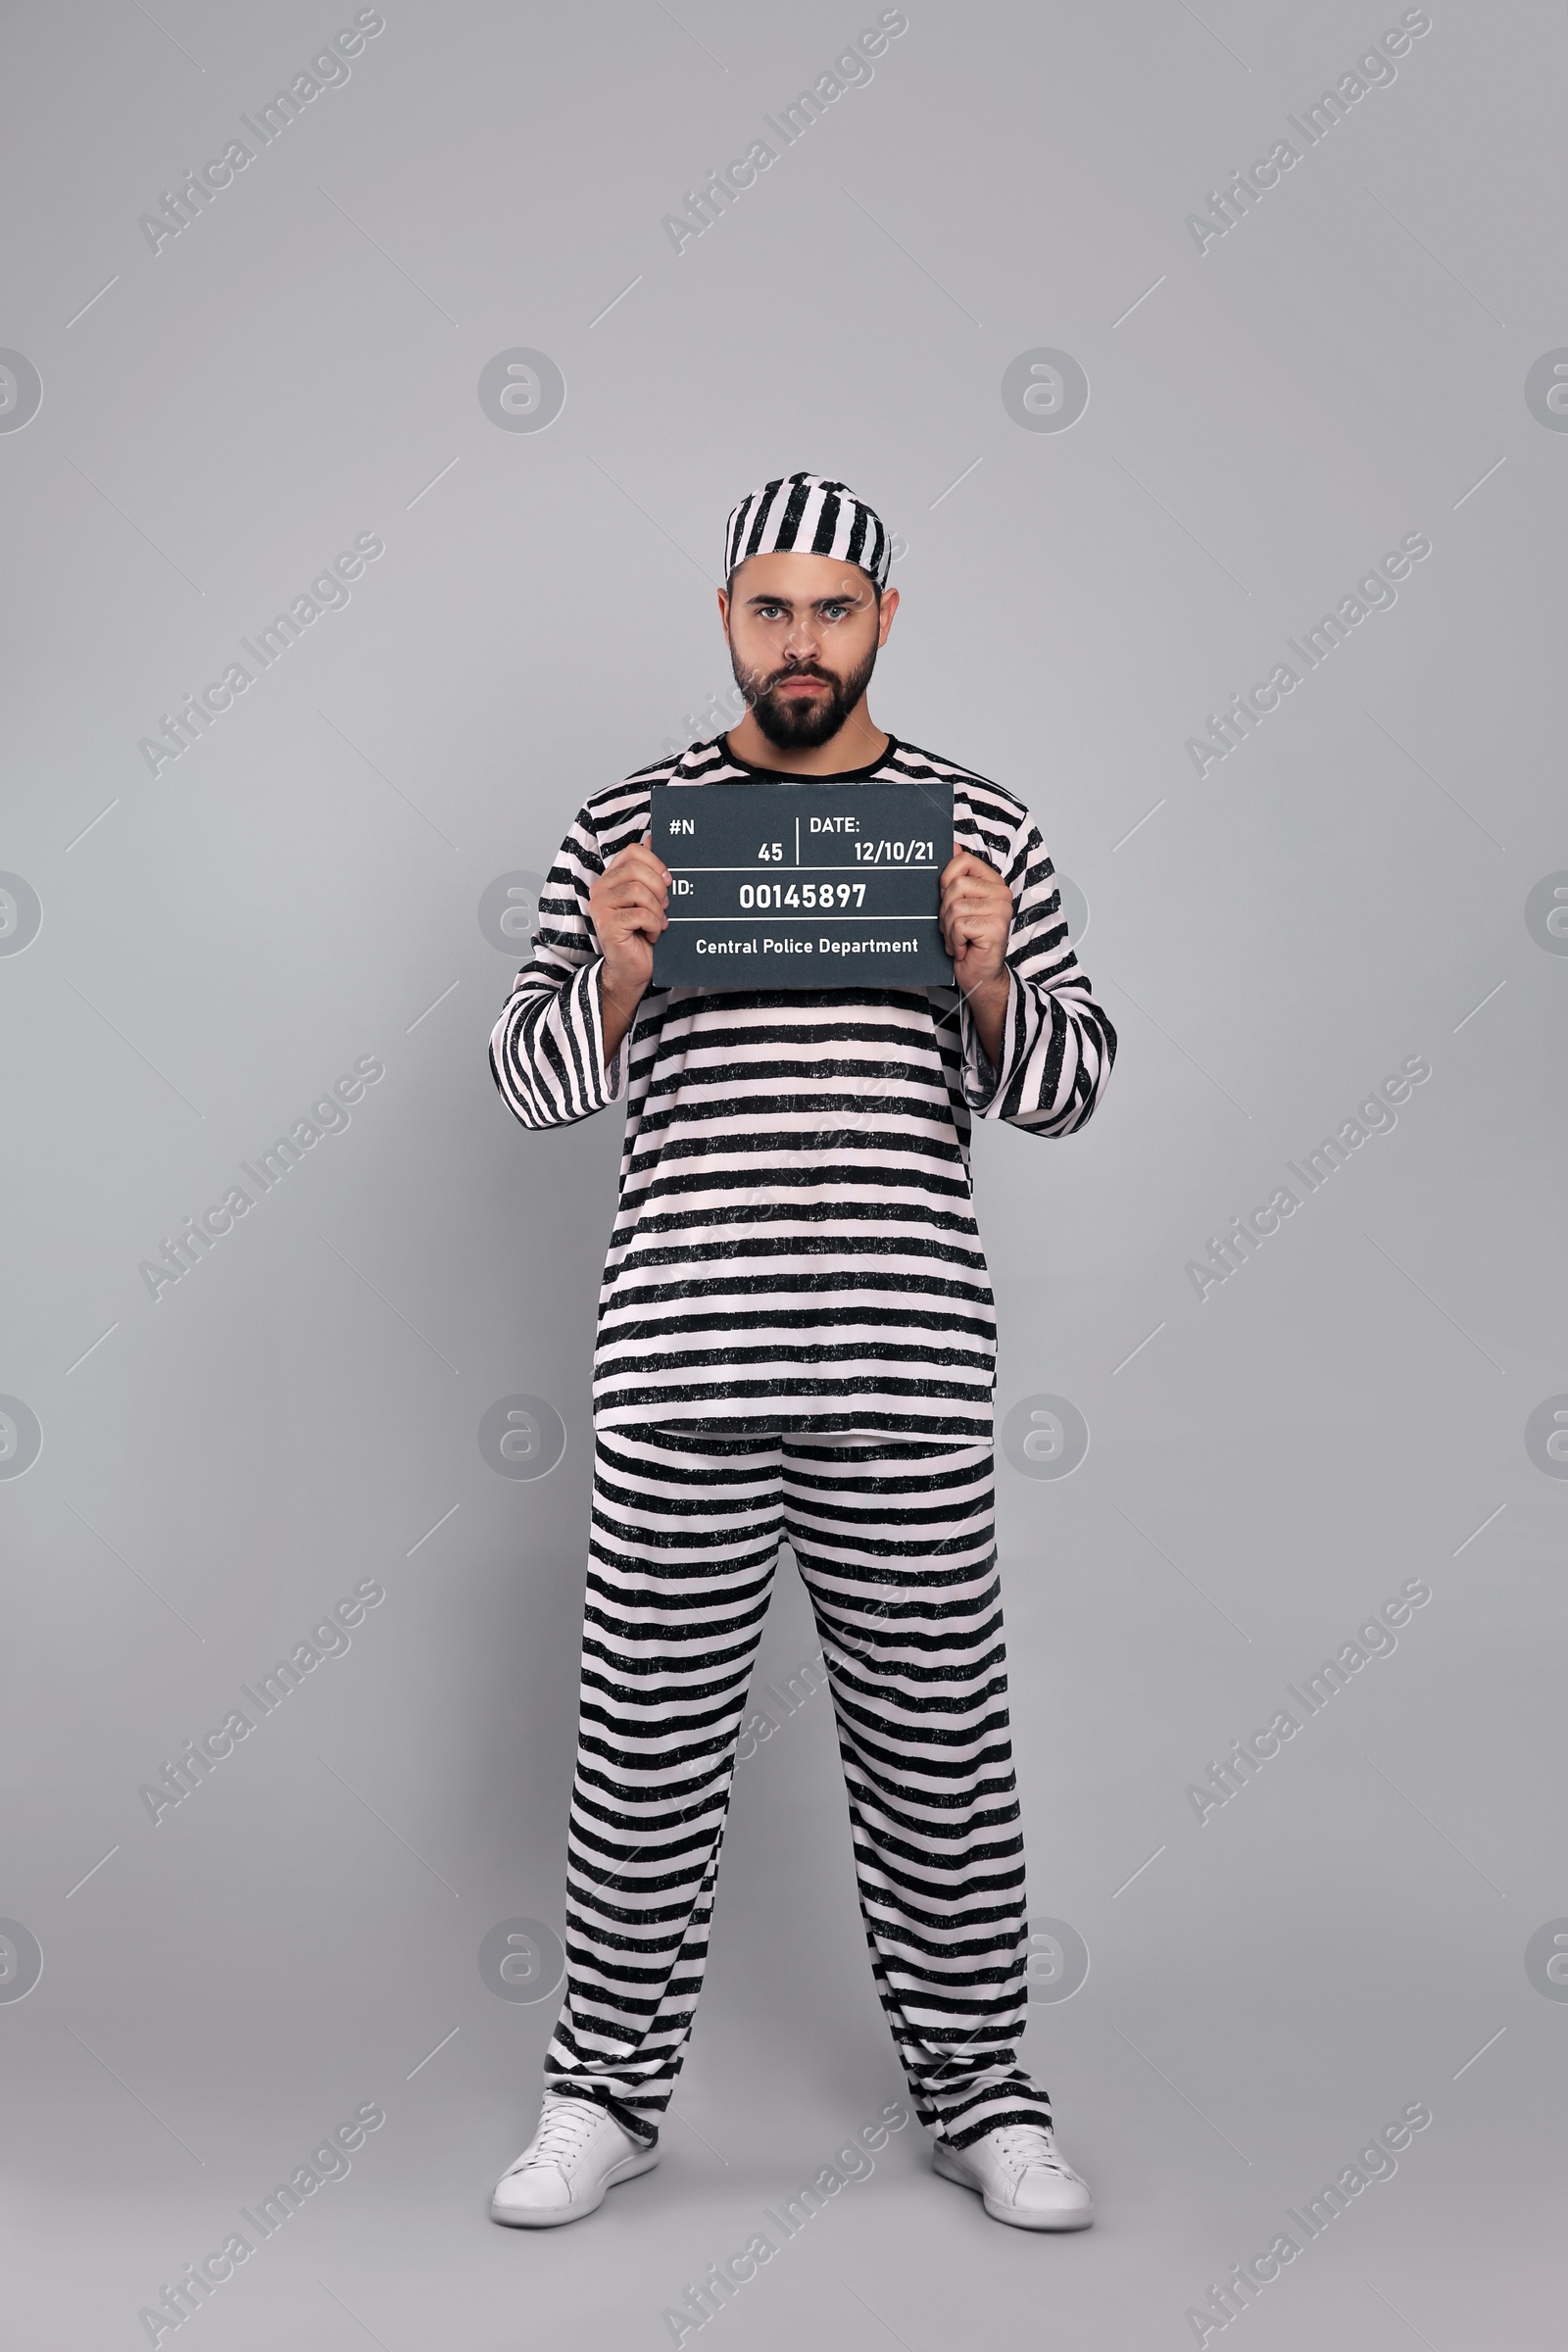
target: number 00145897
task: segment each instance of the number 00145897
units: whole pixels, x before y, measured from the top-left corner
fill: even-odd
[[[866,887],[863,883],[822,884],[804,882],[799,884],[765,883],[740,885],[738,902],[741,908],[763,910],[770,908],[839,909],[864,906]]]

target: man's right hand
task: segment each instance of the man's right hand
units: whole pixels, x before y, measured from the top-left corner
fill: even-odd
[[[633,1021],[638,1005],[651,981],[654,944],[668,923],[665,911],[670,874],[651,849],[651,835],[615,855],[590,888],[588,909],[604,959],[601,980],[605,1053],[612,1055]]]

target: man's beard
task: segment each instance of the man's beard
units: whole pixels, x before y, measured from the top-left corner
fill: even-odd
[[[813,662],[788,665],[770,674],[745,669],[732,650],[732,665],[736,681],[765,737],[775,748],[786,751],[814,749],[832,738],[863,696],[874,667],[877,649],[873,646],[861,663],[844,678]],[[823,681],[829,693],[808,699],[781,696],[775,691],[782,681],[805,676]]]

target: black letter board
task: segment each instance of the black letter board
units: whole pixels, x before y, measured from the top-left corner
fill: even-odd
[[[939,932],[939,877],[953,857],[953,791],[950,783],[799,783],[652,787],[652,847],[672,874],[667,926],[654,948],[653,985],[733,989],[952,984],[954,970]]]

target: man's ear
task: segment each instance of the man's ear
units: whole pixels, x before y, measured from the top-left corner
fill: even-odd
[[[879,616],[879,627],[877,643],[879,649],[886,643],[892,621],[900,603],[900,592],[894,587],[884,591],[881,601]]]
[[[729,615],[729,597],[726,588],[719,588],[716,592],[718,609],[722,628],[727,638]]]

